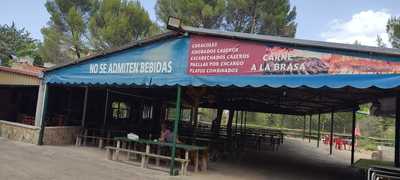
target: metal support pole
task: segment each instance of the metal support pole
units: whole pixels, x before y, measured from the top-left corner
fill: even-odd
[[[230,108],[229,113],[227,125],[227,133],[230,140],[232,137],[232,127],[233,121],[234,111],[235,110],[231,109]]]
[[[247,111],[245,111],[244,118],[244,134],[247,135]]]
[[[243,127],[244,115],[243,117],[244,114],[242,110],[240,113],[241,114],[240,123],[240,132],[242,138],[243,132]]]
[[[197,97],[196,98],[195,102],[192,108],[192,113],[191,117],[192,121],[192,135],[193,137],[197,137],[197,133],[198,119],[198,107],[199,101]]]
[[[82,116],[81,123],[81,128],[85,128],[86,115],[87,107],[88,91],[88,87],[85,87],[84,101],[83,104]]]
[[[235,117],[236,115],[235,120],[235,138],[236,136],[236,135],[238,127],[238,111],[236,111],[236,113]]]
[[[333,147],[333,132],[334,118],[334,113],[332,110],[331,115],[331,119],[330,134],[330,155],[332,155]]]
[[[108,112],[108,108],[109,94],[109,90],[107,87],[106,92],[105,107],[104,112],[103,127],[103,133],[105,133],[106,124]]]
[[[311,133],[312,125],[312,115],[310,115],[309,124],[309,143],[311,143],[311,135],[312,131]]]
[[[317,140],[317,146],[319,149],[320,139],[321,139],[320,134],[320,125],[321,121],[320,123],[321,119],[321,115],[319,112],[318,117],[318,133],[317,137],[318,135]]]
[[[236,110],[235,124],[234,139],[235,143],[234,145],[236,149],[238,146],[238,142],[239,144],[238,139],[238,133],[237,135],[238,131],[238,125],[239,111]]]
[[[243,151],[244,146],[243,145],[243,124],[244,118],[243,114],[244,115],[243,111],[240,111],[240,116],[241,114],[240,121],[240,135],[239,146],[239,150],[242,151]]]
[[[232,109],[229,110],[229,115],[227,125],[227,132],[229,140],[229,150],[231,153],[232,147],[232,133],[233,127],[232,129],[234,115],[235,111]]]
[[[192,108],[193,113],[192,114],[193,117],[192,118],[193,122],[192,122],[195,129],[197,128],[198,120],[198,105],[196,102],[195,107]]]
[[[356,139],[355,141],[355,136],[356,120],[356,109],[354,108],[352,112],[352,137],[351,152],[351,165],[355,164],[354,163],[354,157],[355,143]]]
[[[178,86],[177,89],[176,110],[176,118],[174,122],[173,137],[173,142],[171,156],[170,174],[171,176],[176,175],[174,171],[175,167],[176,149],[176,145],[178,130],[178,125],[181,118],[181,113],[180,115],[181,109],[181,86]]]
[[[44,84],[44,90],[43,99],[42,110],[40,123],[40,128],[38,140],[38,145],[43,145],[44,143],[43,138],[44,140],[44,134],[46,123],[47,104],[48,100],[48,85],[46,84]]]
[[[305,135],[306,123],[306,115],[304,115],[304,121],[303,134],[303,141],[305,139]]]
[[[47,87],[44,82],[41,82],[38,89],[37,101],[36,104],[35,121],[35,126],[39,128],[41,127],[42,118],[43,114],[44,97],[45,92]]]
[[[241,145],[242,151],[245,150],[245,146],[247,143],[248,138],[247,137],[247,111],[246,111],[242,114],[244,114],[243,117],[243,124],[244,126],[243,131],[244,137],[243,139],[245,140],[241,140],[244,142],[242,146]]]
[[[395,150],[394,161],[395,167],[400,167],[400,133],[400,98],[398,95],[396,98],[396,110],[395,127]]]

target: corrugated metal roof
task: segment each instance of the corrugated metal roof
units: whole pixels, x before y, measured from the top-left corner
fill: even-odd
[[[0,71],[22,75],[30,76],[38,78],[40,77],[43,70],[43,68],[35,67],[24,66],[20,68],[17,69],[3,66],[0,66]]]

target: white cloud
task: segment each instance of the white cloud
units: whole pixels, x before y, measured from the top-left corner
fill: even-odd
[[[383,39],[384,43],[388,45],[388,36],[386,32],[386,24],[388,20],[391,16],[386,10],[376,11],[370,10],[362,11],[358,13],[353,15],[351,19],[347,21],[344,21],[339,19],[335,19],[329,23],[329,31],[321,33],[322,38],[327,41],[334,42],[342,43],[346,43],[353,44],[356,40],[363,45],[376,46],[377,44],[376,40],[378,35]]]

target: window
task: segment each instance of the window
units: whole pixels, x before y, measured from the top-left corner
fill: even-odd
[[[191,114],[191,109],[182,109],[181,114],[181,120],[184,121],[190,121],[191,117],[190,118]],[[168,120],[172,120],[172,121],[176,119],[176,108],[168,108]]]
[[[149,105],[144,105],[142,115],[142,119],[151,119],[153,116],[153,106]]]
[[[116,101],[112,103],[112,117],[115,119],[128,119],[130,116],[130,106],[125,103],[126,102],[120,102]]]

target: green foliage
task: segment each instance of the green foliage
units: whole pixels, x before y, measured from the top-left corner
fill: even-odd
[[[231,1],[227,1],[226,22],[225,26],[227,30],[251,33],[274,35],[290,37],[294,37],[295,36],[297,24],[294,21],[296,17],[296,7],[291,8],[289,0],[252,0],[248,1],[244,0],[233,0]]]
[[[2,61],[2,65],[9,66],[10,64],[10,55],[14,55],[18,57],[23,57],[25,56],[34,57],[38,58],[37,47],[37,40],[34,39],[30,37],[30,33],[25,30],[24,28],[20,29],[19,30],[13,22],[11,25],[0,25],[0,58]]]
[[[148,14],[145,9],[141,6],[139,2],[132,1],[110,0],[105,1],[100,1],[96,6],[93,14],[90,18],[89,25],[89,29],[92,36],[91,39],[91,43],[95,50],[101,50],[126,44],[126,43],[141,39],[147,36],[152,35],[158,32],[158,27],[150,19]]]
[[[181,121],[189,121],[190,119],[191,113],[191,109],[181,109]],[[176,108],[168,108],[168,120],[172,121],[176,120],[177,116],[176,115]]]
[[[63,48],[64,37],[61,32],[58,31],[53,28],[55,27],[49,27],[41,29],[41,33],[43,34],[43,42],[39,47],[39,52],[44,61],[48,62],[52,62],[57,64],[64,63],[68,62],[72,58],[69,53],[67,49]]]
[[[400,48],[400,17],[393,17],[389,19],[387,25],[386,30],[389,36],[389,40],[393,47],[396,48]]]
[[[50,20],[48,24],[49,26],[42,29],[42,33],[44,37],[44,41],[40,51],[45,61],[50,61],[56,63],[61,63],[80,58],[82,54],[87,52],[87,46],[85,43],[87,24],[88,18],[92,10],[93,0],[48,0],[45,5],[47,10],[50,15]]]
[[[81,40],[82,37],[85,31],[85,26],[82,15],[76,7],[71,7],[69,10],[67,15],[65,19],[69,27],[71,34],[70,39],[69,39],[73,49],[72,49],[76,54],[77,58],[79,58],[82,56],[80,55],[83,47],[84,46]]]
[[[183,23],[187,25],[207,28],[220,29],[231,31],[252,33],[274,35],[293,37],[295,36],[297,24],[294,21],[296,17],[296,8],[291,8],[289,0],[158,0],[156,6],[156,14],[161,21],[166,24],[169,16],[174,16],[182,19]]]
[[[362,149],[368,150],[369,151],[373,151],[377,150],[377,145],[372,141],[367,138],[361,137],[363,138],[358,138],[358,147]]]
[[[43,66],[44,64],[44,63],[43,59],[39,53],[37,53],[33,56],[34,62],[33,60],[33,65],[38,66]]]
[[[46,7],[50,15],[50,20],[47,27],[42,29],[42,33],[44,37],[43,45],[41,46],[40,51],[44,61],[50,61],[56,63],[63,63],[80,58],[87,55],[91,51],[100,51],[105,49],[123,45],[129,42],[140,39],[159,32],[159,28],[151,21],[148,14],[139,3],[138,1],[118,0],[47,0]]]
[[[395,122],[394,118],[383,117],[379,117],[368,115],[371,104],[364,104],[359,106],[362,113],[356,113],[356,127],[360,128],[362,136],[357,139],[358,147],[365,150],[374,151],[377,149],[377,145],[384,145],[388,146],[392,145],[395,134],[394,122]],[[310,125],[310,115],[305,116],[305,121],[304,120],[304,116],[300,116],[276,114],[252,112],[246,112],[247,127],[258,128],[263,128],[278,129],[282,130],[285,134],[296,137],[302,137],[303,133],[304,123],[305,123],[305,129],[308,136]],[[333,130],[335,135],[342,136],[351,136],[352,120],[352,112],[336,112],[334,115],[334,123]],[[331,118],[331,113],[321,114],[321,122],[320,126],[321,132],[321,137],[330,134]],[[216,116],[216,109],[201,108],[199,109],[200,121],[203,122],[210,123]],[[311,122],[311,132],[314,139],[317,137],[318,127],[318,115],[313,115]],[[238,120],[238,124],[240,124],[241,115],[239,111],[238,118],[236,112],[235,113],[233,121],[233,126],[235,126],[236,117]],[[221,125],[226,126],[227,113],[224,113]]]
[[[200,116],[199,120],[203,121],[210,122],[214,119],[216,115],[216,111],[215,109],[205,108],[199,108],[198,113]]]
[[[373,104],[370,103],[366,103],[368,104],[363,104],[358,107],[360,108],[359,111],[367,113],[369,113],[371,105]]]
[[[394,118],[386,117],[379,117],[370,115],[362,114],[357,114],[357,118],[358,126],[363,130],[362,135],[364,136],[389,139],[394,139],[394,126],[395,120]],[[360,106],[360,111],[362,112],[369,113],[369,110],[372,104],[368,103],[370,104],[364,104]]]
[[[207,28],[211,28],[215,29],[219,28],[222,22],[224,16],[223,15],[225,7],[225,0],[157,0],[156,9],[156,14],[159,19],[165,24],[167,24],[168,18],[170,16],[178,17],[182,20],[185,25]]]

